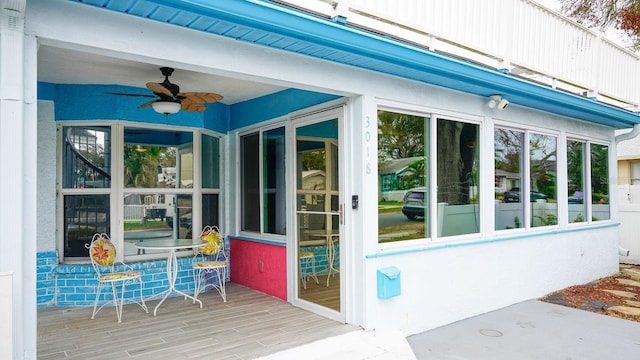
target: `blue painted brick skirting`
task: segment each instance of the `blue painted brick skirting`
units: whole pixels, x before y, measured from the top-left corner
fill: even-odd
[[[305,246],[301,248],[305,251],[313,252],[315,259],[315,270],[316,274],[321,275],[326,275],[329,269],[326,250],[326,246]],[[339,269],[339,263],[340,253],[339,246],[334,246],[334,268]],[[308,275],[310,269],[306,270],[305,275]]]
[[[58,258],[56,251],[37,253],[36,263],[37,269],[36,289],[37,293],[37,304],[39,308],[55,305],[55,297],[56,291],[54,270],[58,264]]]
[[[98,283],[93,269],[90,264],[59,264],[57,252],[52,252],[37,253],[37,300],[38,308],[57,306],[93,306]],[[168,286],[166,267],[167,261],[165,259],[133,262],[126,265],[143,273],[142,279],[144,285],[143,294],[145,298],[163,292]],[[178,259],[178,271],[176,281],[176,288],[187,293],[193,293],[194,288],[193,275],[190,264],[194,261],[191,256]],[[133,284],[125,290],[125,302],[130,302],[138,288]],[[100,296],[104,299],[111,299],[111,292]],[[115,270],[125,270],[122,266]]]

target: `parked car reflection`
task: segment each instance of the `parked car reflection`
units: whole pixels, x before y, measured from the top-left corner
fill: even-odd
[[[503,193],[503,202],[520,202],[520,187],[514,187],[509,190]],[[530,191],[530,201],[535,202],[538,200],[547,200],[547,196],[545,194],[533,191]]]

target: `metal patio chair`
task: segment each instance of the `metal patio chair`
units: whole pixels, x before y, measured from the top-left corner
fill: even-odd
[[[139,300],[132,300],[139,305],[148,313],[148,309],[146,305],[142,294],[143,286],[141,276],[141,272],[134,270],[123,262],[119,262],[119,267],[124,267],[124,271],[116,271],[116,247],[106,233],[96,233],[93,237],[91,243],[87,244],[92,265],[97,275],[98,284],[91,319],[94,319],[96,314],[105,306],[113,303],[115,307],[118,321],[120,324],[122,316],[122,309],[124,302],[125,287],[131,284],[139,284]],[[105,291],[104,302],[99,308],[98,306],[103,287],[111,287],[112,299],[108,301],[108,296]]]
[[[199,237],[208,243],[205,246],[194,249],[196,260],[191,264],[194,271],[194,298],[196,298],[209,287],[215,288],[226,303],[226,290],[225,286],[229,261],[225,249],[224,237],[217,226],[206,226]],[[210,276],[206,275],[213,274]]]
[[[308,288],[307,287],[307,283],[309,279],[313,279],[319,285],[319,281],[316,274],[315,255],[312,251],[300,251],[299,254],[299,275],[304,289]]]

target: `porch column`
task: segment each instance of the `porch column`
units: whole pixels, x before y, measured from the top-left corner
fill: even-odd
[[[26,0],[1,0],[0,13],[0,272],[7,272],[13,274],[12,289],[12,320],[11,333],[5,335],[6,329],[0,336],[7,342],[2,344],[11,345],[13,359],[36,359],[36,342],[37,322],[35,282],[35,238],[36,218],[31,215],[35,213],[35,196],[36,192],[35,175],[36,144],[35,137],[36,121],[34,100],[30,110],[25,109],[25,73],[24,36]],[[29,95],[35,97],[35,88]],[[25,117],[25,110],[32,115]]]

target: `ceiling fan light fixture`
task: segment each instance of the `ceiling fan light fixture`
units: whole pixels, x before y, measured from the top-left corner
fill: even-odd
[[[152,103],[152,108],[158,113],[169,115],[170,114],[174,114],[181,110],[181,105],[179,102],[165,101],[157,101]]]

